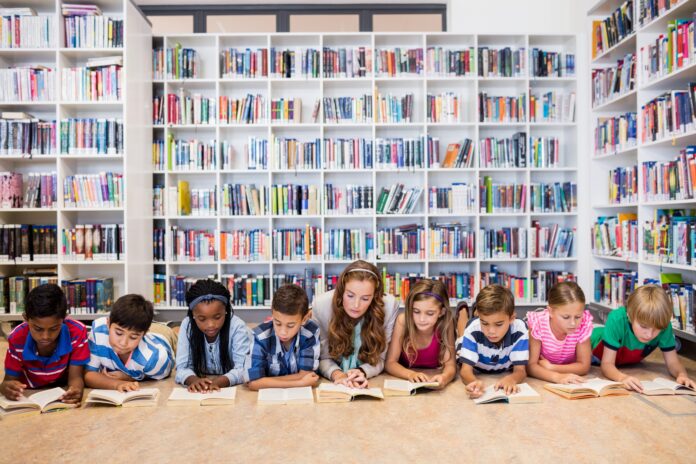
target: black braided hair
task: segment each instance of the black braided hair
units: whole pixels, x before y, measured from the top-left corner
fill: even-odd
[[[193,284],[186,293],[185,299],[188,307],[190,303],[200,296],[211,294],[223,296],[228,299],[228,303],[225,307],[225,320],[219,334],[220,340],[220,362],[223,373],[230,371],[234,366],[233,360],[229,357],[229,330],[232,314],[232,307],[230,301],[231,295],[227,288],[220,283],[210,279],[200,279]],[[208,374],[215,374],[207,372],[205,353],[205,335],[198,327],[193,317],[193,313],[192,308],[189,308],[187,314],[189,318],[190,322],[186,336],[188,337],[190,349],[190,355],[193,365],[193,369],[197,377],[202,377]],[[212,299],[203,301],[207,302],[219,300]]]

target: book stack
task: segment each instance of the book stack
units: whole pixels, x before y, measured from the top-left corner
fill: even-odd
[[[123,224],[78,224],[72,228],[63,230],[61,236],[61,254],[65,260],[84,261],[120,261],[125,259],[125,237],[123,231]]]
[[[58,260],[57,241],[57,225],[13,224],[5,224],[0,227],[0,262],[30,262],[53,261]]]
[[[554,182],[553,184],[539,183],[532,182],[530,185],[530,203],[532,212],[547,213],[551,212],[558,213],[576,212],[577,208],[577,184],[572,182]]]
[[[317,261],[321,260],[322,254],[322,241],[323,233],[321,227],[315,227],[308,224],[304,228],[284,229],[274,229],[272,232],[272,259],[275,261]]]
[[[471,47],[467,49],[459,50],[454,50],[431,46],[426,49],[426,61],[427,71],[430,76],[440,76],[444,77],[453,76],[461,77],[473,74],[476,68],[475,63],[475,49]]]
[[[365,138],[357,138],[324,138],[321,151],[322,157],[322,166],[328,170],[349,170],[372,169],[374,157],[374,148],[372,140]]]
[[[426,256],[426,234],[423,226],[415,224],[411,224],[392,228],[381,228],[377,230],[376,239],[376,251],[377,259],[388,260],[410,260],[408,259],[423,260]]]
[[[480,210],[481,214],[502,213],[508,214],[513,213],[523,213],[527,211],[527,185],[522,183],[504,184],[494,184],[491,176],[485,176],[479,180],[479,200]]]
[[[355,185],[335,186],[328,182],[324,187],[324,201],[323,210],[326,215],[369,215],[374,214],[374,188],[369,185],[365,186]]]
[[[520,227],[505,227],[497,229],[491,229],[479,228],[479,251],[478,255],[480,259],[524,259],[528,257],[528,233],[527,229]]]
[[[245,261],[243,262],[265,261],[269,260],[270,255],[269,251],[271,247],[271,236],[267,231],[260,229],[245,230],[221,231],[219,235],[220,237],[219,259],[224,262]]]
[[[378,169],[424,169],[425,161],[424,142],[423,138],[376,138],[374,142],[374,148],[376,159]]]
[[[222,96],[219,97],[219,121],[223,124],[257,124],[267,122],[266,98],[261,94],[254,95],[249,93],[243,98],[236,99],[232,97]]]
[[[24,8],[0,8],[0,48],[18,48],[33,49],[50,48],[54,47],[55,27],[55,15],[51,14],[40,15],[32,8],[22,7]]]
[[[532,221],[532,225],[529,231],[529,253],[531,258],[567,258],[572,256],[572,248],[573,242],[576,232],[576,228],[566,228],[562,227],[558,224],[552,224],[543,226],[537,221]]]
[[[633,0],[626,0],[609,16],[602,20],[592,21],[592,42],[593,46],[592,53],[592,59],[604,53],[626,37],[634,33],[634,4]]]
[[[354,47],[341,47],[337,48],[323,47],[323,78],[360,78],[367,77],[372,68],[372,47],[358,46]]]
[[[694,102],[696,98],[696,82],[689,82],[686,90],[674,90],[660,95],[641,106],[642,135],[641,142],[646,143],[653,141],[662,140],[668,137],[690,132],[694,129]]]
[[[440,167],[447,169],[456,168],[473,168],[475,156],[474,154],[475,148],[475,144],[473,140],[466,138],[458,142],[448,144],[444,159]],[[428,155],[429,167],[436,167],[440,164],[439,155],[440,147],[438,138],[428,136],[427,142],[428,144]]]
[[[319,50],[311,48],[295,49],[289,49],[281,50],[271,46],[270,53],[270,67],[271,77],[276,78],[318,78],[320,73],[320,66],[321,54]]]
[[[418,206],[420,197],[423,191],[423,187],[418,187],[406,188],[402,183],[392,184],[391,188],[382,187],[377,202],[377,214],[412,214]]]
[[[546,304],[549,292],[552,287],[558,283],[568,281],[577,282],[577,276],[571,272],[552,270],[533,270],[530,279],[532,288],[529,302],[530,301],[538,302],[542,304]]]
[[[696,264],[696,212],[689,210],[669,210],[657,209],[654,214],[654,220],[643,222],[643,242],[642,247],[644,260],[651,262],[684,265],[691,265]]]
[[[490,96],[485,92],[479,92],[478,98],[479,118],[479,122],[494,122],[498,123],[521,122],[526,122],[526,114],[527,98],[526,94],[522,94],[518,97],[504,96]]]
[[[58,284],[57,270],[54,268],[47,268],[45,269],[28,269],[24,271],[22,275],[12,276],[0,276],[0,313],[21,314],[25,312],[25,301],[27,293],[34,288],[40,285],[51,283]]]
[[[316,215],[321,214],[321,187],[317,185],[279,184],[273,184],[270,189],[271,214],[282,216],[299,216]]]
[[[461,96],[453,92],[444,92],[436,95],[430,94],[427,95],[427,104],[426,111],[428,123],[456,123],[462,121],[462,114],[463,100]]]
[[[642,162],[642,183],[643,199],[648,202],[653,201],[685,200],[694,198],[694,191],[696,187],[696,146],[686,146],[674,160],[665,162],[655,161]]]
[[[118,19],[102,15],[100,8],[96,5],[86,4],[70,4],[62,3],[62,14],[64,18],[65,40],[65,48],[118,48],[123,47],[123,19]]]
[[[601,216],[597,218],[593,226],[591,239],[593,254],[603,256],[614,256],[632,260],[638,259],[638,255],[639,251],[637,214],[633,213],[621,213],[615,216]],[[644,235],[644,244],[647,237]]]
[[[215,188],[205,189],[191,189],[189,185],[188,181],[179,180],[176,186],[169,186],[167,192],[167,197],[165,201],[169,215],[174,216],[215,216],[217,209],[217,192]]]
[[[114,283],[112,278],[102,278],[97,277],[93,278],[66,280],[61,281],[61,286],[66,296],[68,307],[70,314],[86,314],[105,313],[109,311],[114,301]]]
[[[263,186],[257,187],[256,184],[225,184],[221,186],[221,214],[231,216],[266,216],[269,212],[269,204],[268,206],[269,191],[267,186]]]
[[[448,187],[430,187],[428,193],[428,210],[430,215],[440,215],[444,214],[451,215],[461,214],[463,215],[475,213],[475,207],[477,187],[476,184],[470,184],[458,182]]]
[[[107,118],[71,118],[61,120],[60,124],[61,138],[61,153],[71,155],[124,154],[124,128],[122,119]]]
[[[556,168],[561,166],[561,143],[559,138],[554,136],[541,136],[537,137],[532,137],[530,141],[530,164],[532,168]]]
[[[515,49],[508,47],[497,49],[484,46],[478,48],[478,75],[481,77],[526,77],[527,59],[526,49],[522,47]]]
[[[121,208],[123,205],[123,174],[110,172],[101,172],[97,174],[81,174],[65,176],[63,184],[63,206],[66,208]]]
[[[153,230],[153,260],[156,262],[162,262],[166,261],[167,257],[166,238],[166,229],[158,227],[154,227]]]
[[[175,307],[187,307],[186,302],[185,295],[189,288],[199,279],[194,277],[189,277],[181,275],[170,275],[169,280],[170,296],[169,305]]]
[[[10,112],[2,111],[0,115],[0,155],[52,155],[56,153],[56,144],[57,134],[55,121],[42,121],[22,112]]]
[[[389,49],[379,48],[375,50],[375,73],[380,77],[393,77],[407,75],[421,75],[423,72],[423,49],[419,48],[407,49],[397,47]]]
[[[271,300],[271,277],[268,275],[229,274],[231,275],[222,275],[220,281],[229,290],[232,297],[231,303],[235,306],[245,306],[249,307],[258,306],[270,306]]]
[[[358,97],[354,96],[336,97],[323,97],[323,106],[324,122],[331,124],[365,124],[373,122],[373,95],[364,94]]]
[[[346,260],[351,261],[359,259],[370,260],[374,260],[374,233],[361,229],[332,229],[324,231],[324,242],[325,246],[324,257],[327,261],[335,260],[342,261]]]
[[[155,71],[155,79],[161,79],[164,77],[161,73],[162,68],[166,68],[166,79],[193,79],[198,78],[199,64],[199,57],[196,50],[189,48],[184,48],[178,43],[172,48],[168,48],[163,52],[159,49],[155,49],[154,53],[155,65],[153,68]]]
[[[575,54],[566,53],[564,61],[563,52],[545,51],[535,47],[531,51],[532,77],[567,77],[575,75]]]
[[[648,83],[653,80],[672,73],[691,65],[694,61],[694,20],[682,19],[675,19],[667,23],[667,30],[659,35],[651,42],[640,48],[640,53],[642,65],[641,70],[641,82]]]
[[[566,92],[549,91],[539,95],[530,95],[530,121],[535,122],[545,122],[570,123],[575,121],[575,116],[576,96],[575,92]]]
[[[626,167],[617,167],[609,171],[608,190],[608,202],[611,204],[630,204],[638,201],[638,170],[637,166],[630,166]]]
[[[597,123],[594,130],[594,153],[598,156],[618,152],[636,146],[637,140],[637,113],[633,112],[629,112],[612,117],[601,117],[597,118]]]
[[[271,123],[294,123],[298,124],[302,122],[302,103],[301,98],[297,97],[293,98],[279,98],[271,100]]]
[[[178,94],[172,93],[167,94],[167,116],[166,120],[167,124],[180,125],[214,125],[216,118],[216,103],[215,98],[211,98],[205,97],[198,93],[189,96],[183,88],[179,90]],[[222,107],[222,99],[227,97],[221,97],[221,104],[220,113],[224,111]]]
[[[218,146],[217,141],[213,140],[206,142],[198,140],[174,140],[172,136],[168,140],[167,154],[168,152],[167,169],[175,171],[215,171],[217,168],[217,160]]]
[[[637,66],[635,53],[630,53],[617,61],[616,65],[603,68],[592,68],[592,75],[591,92],[592,94],[592,108],[597,107],[635,89],[636,81],[636,68]]]
[[[173,225],[169,227],[170,233],[169,241],[170,251],[169,260],[175,262],[211,262],[216,260],[216,235],[214,231],[204,230],[184,229],[177,225]]]
[[[220,54],[220,65],[221,77],[224,79],[254,79],[263,78],[268,76],[268,48],[259,48],[253,49],[249,48],[243,49],[230,48],[223,50]]]
[[[614,308],[625,306],[629,295],[635,289],[638,284],[638,275],[637,271],[626,269],[595,269],[594,274],[594,301]]]
[[[494,137],[488,137],[480,140],[479,145],[479,166],[483,168],[522,168],[527,167],[527,136],[526,132],[517,132],[510,137],[497,139]]]
[[[475,232],[473,228],[467,225],[463,225],[458,223],[445,223],[441,224],[432,224],[429,229],[429,237],[428,242],[430,247],[428,259],[435,260],[453,260],[472,259],[476,258]]]
[[[37,66],[33,67],[13,67],[0,69],[0,102],[51,102],[55,100],[56,94],[56,73],[54,69],[43,66]]]
[[[321,169],[321,139],[317,138],[307,141],[301,141],[295,138],[279,137],[274,135],[272,139],[272,145],[273,161],[272,168],[279,171],[294,170],[313,170]]]
[[[375,104],[376,108],[375,115],[375,122],[380,123],[399,124],[412,122],[413,109],[414,103],[414,94],[410,93],[402,96],[395,96],[390,93],[383,94],[376,89],[376,99]]]

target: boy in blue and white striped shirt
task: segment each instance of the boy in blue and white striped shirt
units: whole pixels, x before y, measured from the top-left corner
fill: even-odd
[[[154,311],[153,304],[138,294],[129,294],[121,297],[115,302],[109,316],[94,320],[89,338],[90,360],[86,367],[85,382],[88,387],[102,389],[111,389],[123,392],[137,390],[139,386],[138,382],[147,379],[161,380],[169,376],[174,365],[174,352],[172,347],[176,345],[176,335],[168,327],[159,325],[155,328],[153,323]]]
[[[499,380],[495,385],[496,390],[503,389],[507,395],[519,390],[518,384],[526,378],[526,367],[529,357],[528,331],[525,323],[515,318],[514,298],[510,290],[499,285],[489,285],[481,290],[477,296],[475,305],[476,315],[467,325],[465,331],[456,342],[457,360],[461,365],[460,374],[470,398],[478,398],[484,393],[483,382],[475,376],[474,371],[489,373],[500,373],[512,370],[510,374]]]
[[[300,286],[288,284],[280,287],[273,296],[272,305],[272,320],[261,324],[254,329],[252,343],[245,375],[247,386],[253,390],[265,388],[283,388],[313,386],[318,382],[319,378],[315,371],[319,368],[320,346],[319,327],[310,317],[307,294]]]

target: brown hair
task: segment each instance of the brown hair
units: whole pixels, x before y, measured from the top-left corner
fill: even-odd
[[[445,285],[439,280],[424,279],[417,282],[411,289],[406,300],[405,309],[405,329],[402,344],[402,350],[409,362],[409,368],[416,359],[418,351],[413,344],[412,339],[417,330],[413,316],[413,306],[416,301],[433,300],[440,308],[445,310],[443,315],[439,317],[434,331],[439,337],[440,348],[439,353],[439,361],[441,365],[454,356],[454,318],[449,306],[449,298]]]
[[[357,260],[346,267],[340,275],[334,292],[332,305],[333,313],[329,326],[329,354],[334,359],[350,356],[354,349],[352,336],[355,324],[354,320],[347,314],[343,306],[343,297],[347,282],[353,280],[373,282],[375,290],[373,298],[363,318],[363,324],[361,330],[361,345],[358,356],[360,362],[374,365],[378,363],[381,354],[385,349],[387,345],[384,323],[385,317],[383,297],[383,285],[378,273],[378,269],[372,264],[362,260]]]
[[[273,296],[271,309],[287,315],[294,316],[300,314],[303,318],[309,311],[309,305],[308,298],[305,291],[297,285],[293,284],[285,284],[278,288]]]
[[[153,304],[142,296],[138,294],[128,294],[122,296],[115,301],[110,312],[109,319],[109,325],[116,324],[124,328],[140,332],[147,332],[151,326],[154,316],[154,311]]]
[[[548,291],[548,305],[554,307],[562,306],[574,303],[580,303],[584,305],[586,301],[585,296],[583,291],[577,283],[570,281],[565,281],[556,284]]]
[[[513,316],[515,312],[514,303],[514,297],[509,289],[497,284],[492,284],[481,289],[476,298],[475,307],[476,315],[491,315],[499,312],[503,312],[509,316]]]
[[[627,302],[627,310],[628,316],[631,322],[636,321],[646,326],[653,327],[659,330],[663,330],[670,325],[673,314],[672,304],[666,292],[660,286],[654,285],[645,285],[634,290],[630,295]]]

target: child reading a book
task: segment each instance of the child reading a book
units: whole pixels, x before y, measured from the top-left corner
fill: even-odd
[[[390,295],[385,295],[382,280],[375,265],[362,260],[357,260],[346,267],[340,275],[335,289],[316,297],[313,307],[312,319],[319,325],[321,341],[320,370],[322,375],[336,383],[340,383],[352,388],[368,388],[368,379],[382,373],[387,350],[398,309],[397,299]]]
[[[250,348],[250,334],[244,322],[231,312],[230,293],[227,288],[218,282],[208,279],[200,279],[186,293],[186,302],[188,306],[188,315],[182,322],[179,333],[176,357],[176,382],[186,386],[190,392],[205,392],[239,384],[244,381],[245,363]]]
[[[692,388],[696,387],[696,382],[689,378],[676,353],[676,344],[671,324],[672,306],[666,292],[658,285],[645,285],[634,290],[628,298],[626,308],[622,307],[609,312],[605,326],[594,328],[591,338],[594,356],[601,359],[601,371],[608,379],[624,383],[625,387],[640,392],[644,391],[641,382],[636,378],[623,373],[616,367],[639,362],[659,347],[662,352],[668,370],[678,383]]]
[[[581,376],[588,373],[591,363],[591,347],[590,338],[592,331],[592,315],[585,307],[585,297],[581,288],[574,282],[567,281],[555,284],[548,292],[548,307],[540,311],[529,312],[526,317],[529,328],[529,361],[526,372],[531,376],[554,383],[578,383],[584,380]]]
[[[477,378],[474,372],[497,373],[507,372],[512,369],[511,373],[499,380],[493,387],[497,390],[502,389],[507,394],[516,393],[520,382],[526,377],[526,366],[529,358],[528,333],[525,323],[515,317],[514,298],[509,289],[499,285],[489,285],[481,290],[476,298],[474,309],[476,315],[469,322],[463,335],[456,342],[457,360],[461,365],[460,374],[470,398],[478,398],[483,394],[485,389],[482,381]]]
[[[78,321],[66,317],[67,313],[67,302],[64,294],[59,286],[52,284],[45,284],[32,289],[27,295],[25,305],[24,322],[15,328],[8,337],[8,348],[5,359],[5,377],[0,386],[0,393],[10,400],[19,400],[24,394],[25,389],[47,388],[67,384],[68,389],[59,401],[69,404],[80,404],[84,388],[83,377],[84,366],[90,359],[86,327]]]
[[[318,382],[319,378],[315,371],[319,368],[320,341],[318,325],[312,320],[307,295],[301,287],[293,284],[286,284],[277,289],[273,297],[271,306],[272,320],[261,324],[254,329],[250,355],[247,361],[248,368],[244,374],[249,389],[254,390],[269,388],[287,388],[313,386]]]
[[[456,362],[454,350],[454,319],[449,306],[449,299],[445,285],[439,280],[424,279],[419,281],[411,288],[406,301],[405,312],[398,315],[387,354],[386,371],[391,375],[414,382],[437,382],[440,388],[444,388],[456,376]],[[431,376],[414,369],[442,369],[440,373]]]
[[[168,377],[174,365],[174,351],[170,340],[175,340],[176,336],[171,329],[161,324],[153,323],[154,311],[152,303],[140,295],[130,294],[119,297],[113,305],[108,317],[104,317],[94,320],[89,338],[91,356],[85,372],[85,383],[90,388],[116,390],[123,392],[139,390],[139,381],[149,379],[159,380]]]

